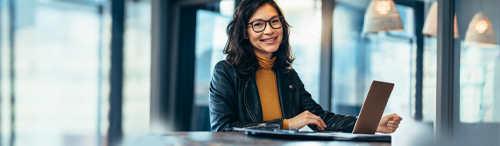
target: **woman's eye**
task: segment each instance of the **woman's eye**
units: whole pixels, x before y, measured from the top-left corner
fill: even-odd
[[[257,24],[254,24],[254,26],[261,26],[263,24],[259,23],[255,23]]]
[[[272,23],[278,23],[280,21],[278,20],[273,20]]]

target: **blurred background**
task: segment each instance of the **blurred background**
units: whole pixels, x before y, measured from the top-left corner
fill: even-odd
[[[222,51],[227,39],[225,31],[235,9],[242,0],[0,0],[0,145],[10,146],[39,145],[61,146],[114,145],[135,137],[151,134],[160,134],[173,131],[210,131],[208,107],[209,84],[214,65],[225,57]],[[475,144],[500,145],[500,50],[498,46],[500,25],[500,0],[438,0],[449,5],[439,7],[437,0],[275,0],[285,14],[286,21],[292,26],[290,37],[292,51],[296,58],[293,67],[298,73],[314,100],[324,108],[335,113],[357,116],[373,80],[392,82],[396,85],[383,114],[398,113],[404,120],[394,135],[394,142],[401,145],[422,144],[416,137],[433,137],[440,111],[439,98],[439,72],[455,65],[453,95],[453,130],[454,140],[465,145]],[[450,38],[456,58],[443,66],[439,62],[443,57],[439,55],[440,40],[444,38]],[[438,13],[452,8],[455,12],[453,25],[447,25]],[[452,35],[442,34],[440,28],[453,28]]]

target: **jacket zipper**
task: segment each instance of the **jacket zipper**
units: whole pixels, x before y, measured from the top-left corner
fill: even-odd
[[[253,122],[257,122],[256,121],[253,116],[253,115],[248,108],[246,101],[246,89],[248,86],[248,81],[251,79],[247,80],[246,84],[245,85],[243,98],[246,109],[249,114],[249,115]]]

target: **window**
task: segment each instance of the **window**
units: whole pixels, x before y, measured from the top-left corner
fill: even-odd
[[[500,122],[500,51],[498,46],[500,31],[500,24],[498,15],[500,11],[492,5],[499,5],[499,1],[467,1],[461,0],[456,2],[456,12],[460,38],[456,39],[455,48],[460,49],[460,121],[464,123],[485,123]],[[469,9],[460,9],[465,7]],[[484,18],[489,16],[489,19]]]
[[[12,93],[15,97],[14,109],[15,115],[15,145],[37,145],[41,143],[54,146],[75,144],[88,145],[95,145],[100,138],[96,137],[98,120],[98,106],[99,63],[98,54],[100,42],[100,16],[95,5],[88,3],[78,3],[63,1],[16,1],[16,18],[14,34],[14,57],[14,68],[15,73],[14,84],[15,89]],[[9,114],[2,112],[2,123],[9,122]],[[10,103],[9,96],[2,96],[3,103]]]
[[[13,41],[14,57],[10,55],[9,33],[10,21],[9,17],[10,1],[0,1],[1,19],[1,44],[0,48],[1,60],[1,106],[2,145],[10,145],[9,139],[15,136],[14,145],[37,145],[41,144],[54,146],[65,145],[101,145],[106,144],[106,134],[108,129],[109,97],[110,44],[111,38],[111,18],[107,1],[95,0],[67,0],[63,1],[49,0],[37,0],[33,1],[14,1],[14,20]],[[124,136],[143,135],[149,133],[150,64],[151,1],[127,1],[124,41],[124,53],[123,124]],[[10,77],[10,58],[14,63],[13,78]],[[15,122],[11,123],[11,114],[15,115]],[[15,135],[10,134],[10,129],[13,125]],[[103,6],[102,14],[99,6]],[[14,101],[9,98],[14,95]],[[14,88],[10,88],[13,81]]]
[[[351,2],[342,1],[337,3],[334,10],[333,47],[333,67],[332,108],[335,113],[353,116],[358,116],[372,82],[374,80],[395,83],[394,88],[385,110],[384,114],[396,113],[404,118],[410,118],[410,99],[412,98],[415,79],[415,46],[413,43],[413,9],[409,7],[397,5],[404,27],[404,31],[399,31],[380,32],[376,34],[362,34],[366,6],[360,6]]]

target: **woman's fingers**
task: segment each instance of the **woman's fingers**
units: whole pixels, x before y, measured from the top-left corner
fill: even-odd
[[[398,121],[389,121],[388,124],[400,124],[400,122]]]
[[[316,119],[316,120],[320,121],[321,125],[320,123],[320,126],[325,127],[327,127],[323,120],[322,121],[321,117],[315,115],[311,113],[311,114],[308,115],[308,118],[312,119]]]
[[[389,128],[393,127],[391,128],[398,128],[400,126],[396,124],[387,124],[387,127]]]
[[[388,124],[400,124],[400,121],[398,120],[392,120],[394,121],[389,121]]]
[[[314,119],[316,121],[315,124],[316,124],[318,129],[320,130],[324,130],[324,127],[320,120]]]
[[[320,130],[325,130],[323,129],[327,126],[326,125],[322,119],[321,118],[321,117],[315,115],[306,110],[307,111],[304,111],[300,114],[295,117],[288,120],[289,124],[290,125],[294,125],[291,127],[302,127],[306,125],[316,125],[319,131]]]
[[[401,121],[404,119],[402,117],[396,114],[395,113],[395,117],[392,119],[395,121]]]
[[[324,130],[323,126],[321,125],[320,121],[319,121],[316,119],[308,119],[308,125],[316,125],[319,131],[320,130]]]
[[[317,121],[316,119],[316,125],[317,123],[316,127],[317,127],[321,130],[325,130],[325,128],[318,119]]]
[[[387,124],[387,128],[391,131],[391,133],[396,131],[399,126],[398,124]]]
[[[390,134],[396,131],[399,127],[399,125],[403,119],[402,117],[396,114],[390,114],[384,117],[383,118],[379,123],[379,126],[382,126],[387,128]],[[385,117],[385,121],[384,119]]]

